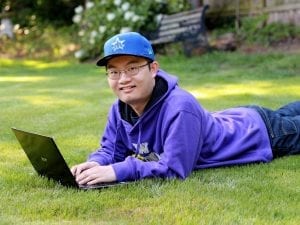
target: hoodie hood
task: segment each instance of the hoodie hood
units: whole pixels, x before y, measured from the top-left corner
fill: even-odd
[[[173,88],[174,89],[175,86],[178,85],[178,78],[176,76],[172,75],[171,75],[160,69],[159,68],[157,75],[157,76],[162,78],[167,82],[168,86],[168,91],[166,92],[170,92]]]

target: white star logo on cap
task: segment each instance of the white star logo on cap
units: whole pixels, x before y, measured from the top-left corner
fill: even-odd
[[[151,55],[153,54],[153,52],[149,47],[148,52],[148,54]]]
[[[124,45],[125,40],[120,40],[118,36],[115,41],[112,43],[112,47],[113,51],[115,51],[119,49],[123,49],[125,45],[125,43]]]

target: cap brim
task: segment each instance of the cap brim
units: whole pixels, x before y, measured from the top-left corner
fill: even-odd
[[[110,55],[102,58],[97,61],[96,64],[98,66],[106,66],[108,61],[113,58],[119,56],[132,56],[144,58],[149,60],[153,61],[153,59],[143,56],[131,54],[113,54],[115,55]]]
[[[111,55],[104,57],[97,61],[96,65],[99,66],[106,66],[108,61],[113,58],[119,56],[127,55],[131,55],[131,54],[113,54],[115,55]],[[132,56],[136,56],[134,55],[132,55]]]
[[[113,58],[113,56],[106,56],[108,57],[104,57],[97,61],[96,65],[99,66],[106,66],[109,59]]]

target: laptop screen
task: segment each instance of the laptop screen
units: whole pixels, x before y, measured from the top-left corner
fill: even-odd
[[[21,130],[15,128],[11,128],[27,156],[30,161],[32,165],[39,175],[44,176],[50,179],[54,179],[63,185],[73,187],[79,187],[75,180],[68,166],[60,152],[53,138]]]

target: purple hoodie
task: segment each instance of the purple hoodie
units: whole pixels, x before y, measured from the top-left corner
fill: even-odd
[[[101,147],[89,156],[89,161],[95,161],[103,165],[112,164],[118,181],[138,180],[143,178],[156,177],[168,178],[177,177],[183,179],[190,175],[193,170],[197,169],[241,164],[257,162],[270,162],[273,157],[269,139],[265,125],[259,114],[253,109],[240,107],[212,113],[205,110],[193,96],[179,87],[176,78],[160,70],[157,75],[163,78],[168,84],[168,91],[140,117],[137,122],[133,125],[122,119],[119,112],[119,99],[112,105],[105,130],[101,142]],[[159,155],[159,160],[145,162],[133,156],[133,151],[137,153],[146,154],[153,151]]]

